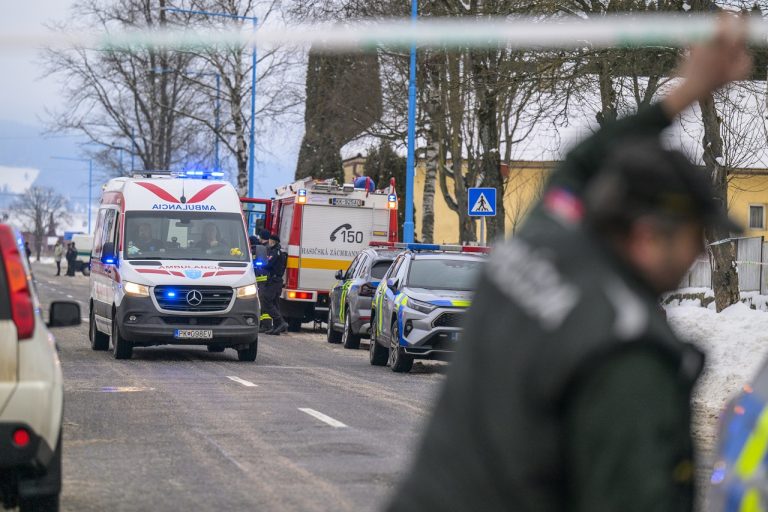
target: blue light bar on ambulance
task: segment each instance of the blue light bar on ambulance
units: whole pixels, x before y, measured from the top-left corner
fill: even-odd
[[[307,201],[307,190],[305,189],[300,189],[298,190],[297,203],[300,204],[305,204]]]
[[[208,179],[220,179],[224,177],[226,173],[219,171],[188,170],[190,171],[184,171],[173,173],[173,176],[179,178],[185,178]]]
[[[487,254],[490,252],[490,248],[486,246],[471,246],[449,245],[414,243],[384,242],[379,242],[373,241],[368,244],[372,247],[377,247],[418,251],[440,251],[449,252],[478,253]]]

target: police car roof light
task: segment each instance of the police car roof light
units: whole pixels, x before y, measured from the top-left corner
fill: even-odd
[[[383,242],[371,241],[368,246],[375,247],[383,247],[407,250],[416,251],[437,251],[452,252],[475,253],[487,254],[490,250],[490,247],[480,246],[443,245],[437,244],[409,243],[391,242]]]

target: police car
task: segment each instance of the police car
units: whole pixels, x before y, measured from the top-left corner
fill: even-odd
[[[428,244],[384,244],[379,245],[406,249],[395,260],[377,288],[373,301],[371,316],[372,330],[370,349],[370,364],[378,366],[389,364],[394,372],[409,372],[415,358],[435,358],[453,352],[461,332],[462,320],[465,310],[469,307],[477,278],[488,251],[487,247],[444,246]]]
[[[374,247],[364,250],[357,255],[346,271],[339,270],[335,276],[339,283],[330,292],[330,303],[328,316],[327,339],[329,343],[343,343],[345,348],[354,349],[359,348],[361,337],[368,337],[370,332],[371,305],[374,294],[383,277],[400,251],[387,248]]]

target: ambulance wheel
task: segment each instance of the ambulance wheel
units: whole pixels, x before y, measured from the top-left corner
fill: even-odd
[[[399,331],[397,321],[393,321],[390,333],[389,363],[391,370],[397,373],[409,373],[413,367],[414,357],[407,354],[405,354],[403,349],[399,344]]]
[[[224,346],[218,345],[208,345],[207,347],[207,351],[211,353],[219,353],[224,352],[225,348]]]
[[[327,342],[332,344],[336,344],[341,342],[342,338],[342,334],[336,331],[333,326],[333,313],[332,306],[329,310],[327,321]]]
[[[357,335],[352,331],[351,320],[351,315],[347,313],[344,325],[344,329],[342,335],[342,341],[344,348],[349,349],[358,349],[360,345],[360,341],[361,337]],[[350,310],[347,306],[347,312]]]
[[[301,318],[287,318],[286,320],[288,324],[288,331],[291,332],[299,332],[301,331],[302,323],[303,323]]]
[[[248,362],[252,362],[256,360],[257,354],[258,345],[258,341],[254,341],[253,343],[249,345],[246,349],[237,349],[238,357],[238,361]]]
[[[113,355],[115,359],[130,359],[132,356],[133,346],[131,342],[122,337],[119,331],[118,323],[116,320],[116,315],[113,314],[112,329],[112,335]]]
[[[106,334],[100,332],[96,325],[95,318],[95,314],[92,307],[89,316],[89,337],[92,350],[97,351],[105,351],[109,349],[110,337]]]

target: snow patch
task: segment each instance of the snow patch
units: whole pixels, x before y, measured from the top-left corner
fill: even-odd
[[[667,317],[670,325],[680,338],[695,344],[706,353],[707,357],[704,370],[694,393],[693,402],[712,411],[719,411],[744,385],[752,380],[761,367],[768,350],[768,313],[753,309],[745,303],[739,303],[729,307],[719,314],[714,311],[714,302],[708,308],[696,307],[666,307]]]

